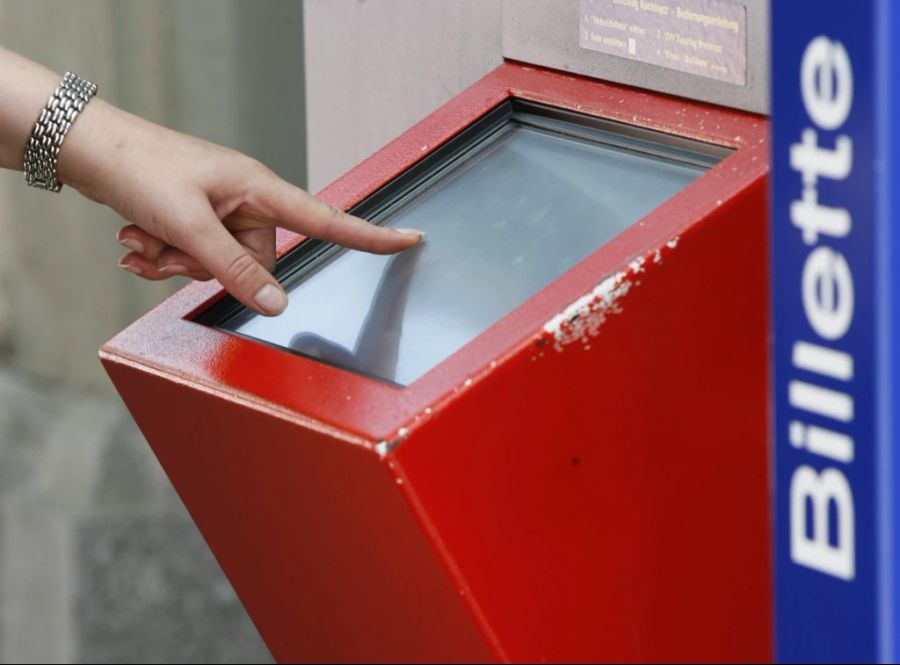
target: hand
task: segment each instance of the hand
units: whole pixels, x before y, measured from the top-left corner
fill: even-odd
[[[376,253],[394,253],[415,245],[423,237],[420,231],[379,227],[338,210],[283,180],[258,162],[238,152],[157,126],[94,98],[75,121],[63,145],[58,168],[59,179],[94,200],[110,206],[132,224],[122,228],[116,238],[130,251],[119,263],[125,269],[148,280],[162,280],[180,274],[199,280],[217,279],[238,300],[263,315],[277,315],[288,305],[285,292],[271,274],[275,264],[275,226],[281,226],[301,234]]]

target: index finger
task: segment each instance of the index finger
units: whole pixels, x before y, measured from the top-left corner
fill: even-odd
[[[422,231],[415,229],[402,229],[378,226],[340,210],[271,174],[259,186],[257,192],[259,199],[257,203],[265,208],[270,216],[278,221],[279,225],[303,235],[333,242],[340,245],[377,254],[390,254],[407,249],[419,243],[424,235]]]

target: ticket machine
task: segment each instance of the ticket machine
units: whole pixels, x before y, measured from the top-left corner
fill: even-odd
[[[771,659],[771,582],[767,433],[767,340],[768,3],[755,0],[509,0],[504,7],[504,63],[320,193],[321,198],[378,224],[424,229],[425,244],[396,256],[375,256],[281,233],[276,275],[289,293],[290,307],[278,318],[258,317],[212,283],[190,285],[104,345],[102,362],[268,645],[278,661],[765,661]]]

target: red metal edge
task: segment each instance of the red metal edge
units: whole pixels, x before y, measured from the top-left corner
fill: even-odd
[[[363,445],[335,437],[336,432],[319,430],[288,415],[233,402],[228,396],[152,371],[103,357],[103,363],[151,445],[156,456],[277,662],[427,662],[438,652],[450,662],[490,662],[494,657],[441,560],[418,525],[414,509],[397,490],[401,480]]]
[[[190,284],[104,345],[101,353],[108,362],[126,362],[220,394],[242,403],[293,415],[317,427],[344,432],[344,436],[388,446],[443,403],[532,340],[558,312],[636,258],[660,248],[707,217],[710,210],[736,196],[768,172],[767,121],[761,117],[507,61],[321,192],[320,197],[343,209],[356,204],[510,96],[735,148],[734,154],[492,326],[480,336],[406,388],[399,388],[192,322],[189,318],[222,296],[216,283]],[[281,254],[297,244],[302,238],[282,231],[278,241]]]
[[[464,387],[431,417],[410,427],[403,444],[387,454],[384,462],[403,482],[400,488],[467,603],[470,613],[501,662],[664,661],[769,662],[772,656],[771,583],[765,342],[768,317],[765,272],[767,178],[762,178],[669,243],[631,262],[606,282],[628,287],[604,300],[582,300],[576,326],[567,334],[567,317],[556,318],[563,341],[546,329]],[[585,529],[585,515],[598,522]]]

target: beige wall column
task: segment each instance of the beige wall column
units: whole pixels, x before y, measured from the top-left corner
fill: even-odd
[[[306,0],[304,25],[306,58],[308,170],[310,190],[317,191],[501,63],[501,0]]]

